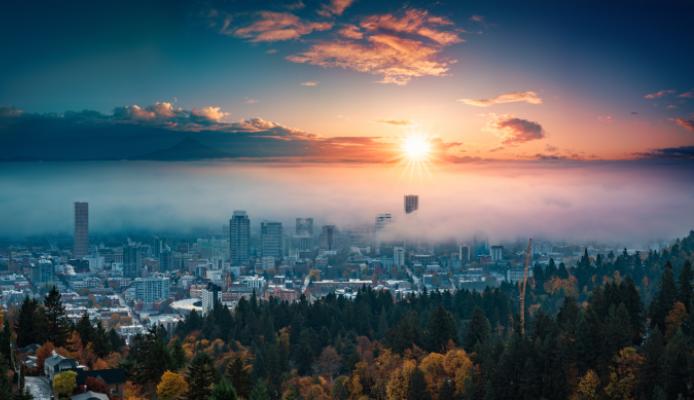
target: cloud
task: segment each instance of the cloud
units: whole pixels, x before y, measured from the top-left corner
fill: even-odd
[[[492,98],[484,99],[474,99],[464,98],[457,100],[467,105],[479,107],[488,107],[493,105],[518,102],[525,102],[529,104],[539,105],[543,103],[543,101],[537,93],[533,91],[520,91],[514,92],[504,93]]]
[[[683,98],[690,99],[694,98],[694,91],[686,91],[688,92],[684,92],[678,95],[679,98]]]
[[[229,115],[227,112],[222,111],[220,107],[212,106],[206,106],[208,107],[197,108],[193,108],[191,112],[191,116],[214,122],[220,122],[224,118]]]
[[[355,25],[350,24],[344,26],[338,31],[339,35],[347,39],[360,40],[364,37],[364,33],[360,29],[359,27]]]
[[[298,38],[309,34],[315,31],[323,31],[331,29],[333,25],[329,22],[313,22],[305,21],[293,14],[285,12],[262,11],[257,14],[257,19],[248,25],[238,28],[233,29],[229,26],[223,27],[222,33],[231,35],[247,39],[253,42],[265,42],[284,41]]]
[[[654,159],[687,160],[690,161],[694,161],[694,146],[684,146],[680,147],[674,147],[655,149],[648,152],[638,154],[636,155],[643,158]]]
[[[14,117],[18,117],[22,115],[22,110],[19,109],[14,107],[0,107],[0,118]]]
[[[259,103],[259,100],[258,100],[254,98],[250,98],[246,97],[248,98],[244,98],[244,104],[251,105]]]
[[[543,127],[539,123],[507,115],[493,116],[493,118],[488,124],[487,129],[499,135],[502,139],[502,143],[506,145],[514,145],[544,138],[545,134]]]
[[[391,125],[402,126],[410,125],[411,121],[404,119],[381,119],[383,120],[378,120],[379,123],[387,124]]]
[[[317,81],[303,81],[305,82],[301,82],[300,85],[306,87],[315,87],[319,85],[319,82]]]
[[[694,119],[690,118],[683,118],[679,117],[675,119],[675,123],[681,127],[691,132],[694,132]]]
[[[672,89],[668,89],[666,90],[662,90],[644,95],[644,99],[651,100],[653,100],[661,98],[672,94],[676,91]]]
[[[484,16],[478,15],[471,15],[469,19],[470,21],[478,23],[482,23],[486,21],[485,20]]]
[[[330,0],[326,5],[325,3],[318,12],[318,14],[325,17],[329,17],[334,15],[337,16],[342,15],[347,8],[352,4],[353,0]]]
[[[342,68],[382,76],[381,82],[404,85],[414,78],[426,76],[445,76],[454,60],[441,59],[440,54],[443,48],[463,41],[455,30],[443,29],[451,25],[450,21],[442,17],[432,17],[424,10],[409,9],[400,16],[389,14],[368,16],[360,22],[359,27],[353,25],[340,30],[338,39],[320,41],[305,51],[288,57],[289,61],[314,65],[326,68]]]

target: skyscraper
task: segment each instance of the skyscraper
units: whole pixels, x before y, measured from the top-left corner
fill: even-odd
[[[334,250],[334,238],[336,229],[335,225],[324,225],[321,230],[320,239],[320,245],[322,249],[329,250]]]
[[[418,199],[418,195],[405,195],[404,198],[404,204],[405,214],[409,214],[417,210],[418,210],[418,206],[419,204]]]
[[[295,233],[297,237],[309,237],[313,236],[313,218],[296,218]]]
[[[74,202],[74,242],[73,253],[74,257],[83,257],[88,255],[89,249],[88,224],[88,202]]]
[[[391,213],[382,213],[377,215],[375,222],[375,227],[376,231],[379,231],[383,229],[387,226],[392,223],[392,217]]]
[[[140,268],[142,263],[142,259],[139,246],[131,244],[123,247],[123,276],[131,278],[135,278],[140,276]]]
[[[249,261],[250,247],[250,221],[246,212],[238,210],[234,212],[229,224],[229,237],[230,261],[232,266],[247,265]]]
[[[262,257],[274,257],[279,260],[282,256],[283,247],[282,245],[283,239],[282,224],[279,222],[263,222],[261,225],[261,253]]]

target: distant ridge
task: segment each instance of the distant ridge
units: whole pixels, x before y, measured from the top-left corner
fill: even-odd
[[[139,157],[133,158],[139,160],[151,160],[164,161],[187,160],[212,159],[232,157],[228,153],[212,148],[201,143],[196,139],[190,136],[187,136],[179,142],[168,148],[152,152]]]

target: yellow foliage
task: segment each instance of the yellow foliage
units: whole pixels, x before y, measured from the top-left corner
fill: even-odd
[[[465,382],[472,372],[473,364],[471,360],[463,349],[452,349],[446,353],[444,361],[444,368],[448,376],[454,381],[456,394],[461,395],[464,393],[465,387]]]
[[[666,318],[666,337],[669,338],[676,333],[679,328],[684,322],[688,317],[685,305],[682,302],[676,301]]]
[[[387,400],[407,400],[407,393],[409,385],[409,378],[416,366],[415,362],[412,360],[405,360],[401,367],[392,372],[386,388]]]
[[[591,369],[589,369],[584,376],[580,379],[574,392],[571,397],[571,400],[597,400],[599,397],[598,389],[600,384],[599,376]]]
[[[159,400],[176,400],[181,399],[188,389],[188,385],[184,377],[180,374],[170,371],[165,371],[156,389],[157,391],[157,396]]]

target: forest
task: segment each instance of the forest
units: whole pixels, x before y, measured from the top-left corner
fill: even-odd
[[[332,399],[433,400],[456,399],[694,399],[694,327],[692,323],[692,261],[694,257],[694,231],[662,251],[589,256],[587,251],[576,265],[535,265],[528,285],[525,333],[519,328],[519,287],[508,283],[482,291],[431,292],[396,300],[389,292],[362,288],[353,301],[333,295],[311,302],[302,297],[299,302],[261,301],[255,297],[240,301],[233,311],[219,304],[206,316],[193,312],[170,333],[158,326],[126,345],[114,331],[108,331],[85,316],[75,325],[65,317],[58,291],[51,291],[41,303],[27,298],[19,309],[5,317],[0,335],[1,356],[0,399],[27,399],[13,384],[11,342],[20,347],[30,343],[44,343],[38,351],[44,357],[53,350],[73,356],[92,368],[123,368],[127,373],[125,399],[197,400]]]

